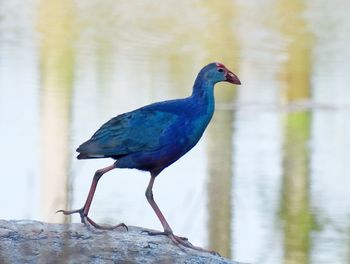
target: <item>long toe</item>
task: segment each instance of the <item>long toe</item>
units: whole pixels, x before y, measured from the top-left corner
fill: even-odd
[[[182,240],[187,241],[188,241],[188,238],[184,237],[179,237],[172,234],[174,233],[165,231],[162,232],[158,231],[153,231],[143,230],[142,233],[146,233],[151,236],[164,235],[170,237],[172,235]]]
[[[81,219],[81,223],[86,224],[85,218],[87,217],[84,214],[84,208],[80,208],[82,209],[70,210],[60,210],[56,211],[56,213],[60,213],[59,212],[64,214],[65,215],[69,215],[77,213],[79,214]]]
[[[167,236],[176,244],[176,245],[186,247],[184,248],[189,248],[195,250],[203,252],[206,252],[215,255],[220,256],[220,254],[214,251],[208,250],[205,249],[197,246],[195,246],[191,243],[189,241],[187,238],[177,236],[172,233]]]
[[[159,231],[155,231],[143,230],[142,233],[146,233],[151,236],[155,236],[160,235],[168,236],[171,234],[168,232],[164,232],[166,231],[161,232]]]
[[[113,230],[119,227],[124,227],[128,232],[128,227],[123,223],[117,224],[119,225],[111,226],[102,226],[93,221],[92,219],[87,216],[85,217],[87,221],[87,222],[93,226],[94,227],[98,229],[105,230]]]
[[[59,212],[64,214],[65,215],[69,215],[77,213],[81,214],[83,212],[83,208],[79,209],[73,210],[57,210],[56,213],[60,213]]]

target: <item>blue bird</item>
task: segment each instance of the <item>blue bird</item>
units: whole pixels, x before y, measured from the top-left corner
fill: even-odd
[[[105,229],[113,229],[119,226],[127,227],[124,223],[111,227],[99,226],[88,215],[90,207],[98,182],[102,175],[116,168],[131,168],[150,172],[151,178],[145,193],[148,201],[163,226],[164,232],[146,232],[150,235],[167,235],[175,244],[198,250],[207,251],[199,247],[194,246],[185,238],[174,235],[172,230],[158,206],[154,200],[152,190],[155,179],[164,169],[179,159],[197,144],[213,115],[215,106],[213,88],[216,83],[226,81],[235,84],[241,84],[239,78],[221,63],[209,63],[199,73],[194,84],[192,94],[187,98],[165,101],[151,104],[129,112],[116,116],[101,126],[90,139],[79,146],[77,150],[79,159],[111,158],[116,160],[113,165],[97,170],[94,176],[86,202],[81,209],[68,211],[64,210],[57,211],[67,215],[79,213],[83,224],[89,223],[96,228]]]

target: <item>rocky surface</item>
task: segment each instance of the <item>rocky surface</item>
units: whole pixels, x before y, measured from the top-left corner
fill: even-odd
[[[92,227],[88,227],[81,224],[54,224],[28,220],[12,221],[0,220],[0,264],[13,263],[119,263],[124,264],[141,263],[145,264],[150,263],[183,263],[194,264],[198,263],[227,264],[237,263],[218,256],[189,249],[182,249],[175,245],[166,236],[150,236],[141,232],[146,229],[130,226],[127,232],[123,227],[112,231],[105,231],[97,230]]]

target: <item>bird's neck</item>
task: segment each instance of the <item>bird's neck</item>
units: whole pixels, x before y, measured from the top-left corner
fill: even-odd
[[[214,86],[215,84],[211,81],[205,80],[198,78],[197,78],[193,87],[193,91],[191,97],[191,99],[197,104],[197,108],[199,105],[207,114],[211,115],[214,111],[215,104],[214,97]]]

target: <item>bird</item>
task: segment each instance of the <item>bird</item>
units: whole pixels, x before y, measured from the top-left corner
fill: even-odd
[[[111,158],[115,160],[113,164],[104,168],[97,170],[94,175],[86,201],[82,208],[75,210],[57,210],[65,215],[79,213],[82,223],[89,224],[99,229],[113,229],[119,227],[128,227],[123,223],[113,226],[102,226],[93,221],[88,215],[98,182],[105,173],[117,168],[123,168],[136,169],[150,173],[150,180],[145,192],[146,198],[162,225],[164,231],[158,232],[144,231],[150,235],[166,235],[176,245],[201,251],[213,252],[191,244],[185,237],[176,236],[167,221],[154,199],[152,190],[156,177],[167,167],[175,162],[195,146],[202,136],[213,115],[215,109],[214,90],[215,84],[219,82],[227,82],[238,85],[242,84],[239,78],[222,63],[212,62],[202,68],[198,74],[193,85],[192,94],[185,98],[169,100],[150,104],[129,112],[118,115],[104,124],[94,133],[90,139],[80,145],[77,149],[78,154],[77,159],[88,159]]]

